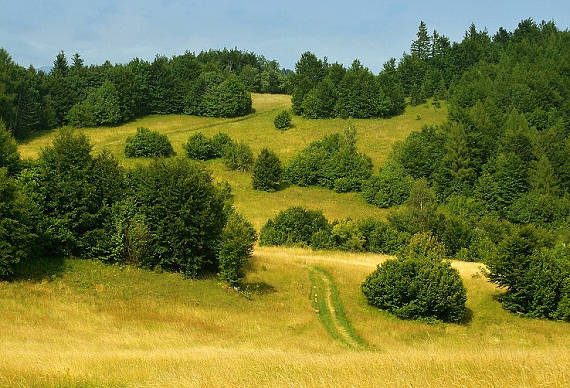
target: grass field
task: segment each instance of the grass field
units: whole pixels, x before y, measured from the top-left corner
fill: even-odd
[[[463,325],[403,321],[367,305],[360,289],[361,281],[388,256],[339,252],[315,252],[299,248],[274,248],[256,247],[243,294],[228,288],[214,277],[190,281],[177,274],[152,272],[130,267],[108,266],[93,261],[68,259],[51,276],[0,283],[0,386],[104,387],[157,386],[394,386],[432,387],[449,386],[472,387],[535,386],[570,387],[570,324],[523,318],[504,311],[495,297],[501,293],[481,275],[478,263],[453,262],[467,287],[469,318]],[[255,114],[235,121],[181,116],[150,116],[119,127],[85,130],[97,151],[107,146],[127,167],[145,161],[123,159],[124,139],[142,125],[168,134],[178,154],[190,134],[200,130],[209,136],[221,130],[249,144],[256,153],[264,146],[273,149],[285,162],[310,142],[343,129],[348,124],[343,120],[309,121],[294,117],[295,127],[283,133],[273,129],[273,115],[290,104],[288,96],[254,95]],[[384,216],[383,211],[365,203],[357,194],[337,194],[324,189],[291,187],[273,194],[252,191],[249,174],[226,171],[220,161],[207,162],[216,179],[229,181],[234,189],[237,208],[259,227],[281,209],[296,204],[322,209],[329,218]],[[384,162],[393,143],[424,124],[441,122],[446,116],[445,107],[436,111],[429,105],[409,108],[406,114],[389,120],[353,120],[359,132],[358,148],[371,156],[376,167]],[[47,133],[19,146],[23,157],[35,157],[54,135]]]
[[[137,127],[144,126],[168,135],[178,155],[184,155],[183,145],[191,135],[200,131],[209,137],[221,131],[229,134],[233,139],[246,142],[256,155],[264,146],[277,153],[284,164],[308,144],[328,134],[340,132],[349,125],[349,121],[340,119],[328,120],[308,120],[298,117],[293,118],[294,127],[286,131],[275,130],[273,123],[274,117],[280,110],[290,107],[290,96],[253,94],[254,113],[246,117],[231,119],[208,118],[182,115],[150,116],[117,127],[89,128],[84,130],[98,152],[107,147],[127,168],[147,161],[138,159],[126,159],[123,152],[126,138],[136,132]],[[258,229],[280,210],[296,205],[322,209],[328,218],[360,218],[370,216],[384,217],[385,211],[367,203],[356,193],[338,194],[322,188],[304,188],[293,186],[274,193],[254,191],[251,187],[251,173],[228,171],[220,160],[206,162],[216,179],[228,181],[234,190],[236,206]],[[408,107],[405,114],[386,120],[350,120],[358,132],[358,149],[371,157],[376,170],[387,158],[394,142],[403,139],[413,130],[419,130],[423,125],[439,123],[446,119],[447,111],[444,103],[441,109],[434,109],[430,103],[415,107]],[[54,139],[55,131],[50,131],[39,135],[19,146],[22,158],[33,158]]]
[[[300,249],[257,248],[246,279],[249,298],[226,288],[214,278],[188,281],[177,274],[156,273],[127,267],[106,266],[97,262],[70,259],[65,262],[61,273],[42,280],[23,280],[0,284],[0,386],[249,386],[253,385],[276,386],[543,386],[565,387],[570,383],[570,326],[565,323],[520,318],[503,310],[494,298],[498,291],[479,275],[479,265],[474,263],[453,263],[462,276],[468,291],[468,307],[472,314],[470,321],[463,325],[402,321],[368,306],[359,290],[360,281],[386,256],[312,251]],[[366,347],[354,349],[330,335],[313,306],[309,271],[316,266],[323,269],[333,279],[346,315],[356,334],[366,343]]]

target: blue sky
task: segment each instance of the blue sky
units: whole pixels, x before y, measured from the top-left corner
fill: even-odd
[[[247,1],[196,1],[166,0],[112,1],[54,0],[50,1],[0,0],[0,47],[7,49],[15,61],[25,66],[32,64],[37,67],[51,64],[58,51],[63,49],[69,57],[78,51],[87,63],[101,63],[107,59],[114,63],[126,62],[134,57],[152,59],[157,53],[169,56],[180,53],[211,48],[236,47],[265,55],[269,59],[277,59],[283,67],[292,68],[302,52],[309,50],[321,57],[327,56],[330,62],[351,63],[354,58],[359,58],[364,65],[376,72],[389,57],[400,57],[414,38],[420,20],[425,20],[430,31],[434,28],[454,40],[460,40],[468,26],[473,22],[480,29],[486,27],[492,35],[500,26],[513,30],[521,19],[530,17],[537,21],[554,20],[561,30],[568,28],[570,23],[570,1],[503,1],[499,0],[451,1],[373,1],[367,0],[323,1],[293,0],[274,2],[253,0]]]

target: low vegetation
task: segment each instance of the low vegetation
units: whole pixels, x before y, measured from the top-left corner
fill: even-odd
[[[137,133],[133,136],[127,138],[125,148],[125,156],[129,158],[146,157],[168,157],[174,154],[173,148],[167,136],[155,131],[152,131],[147,128],[141,128],[143,127],[137,129]]]
[[[276,129],[282,130],[286,130],[290,128],[291,126],[291,120],[292,120],[290,112],[287,110],[283,110],[275,117],[274,121],[274,125]]]

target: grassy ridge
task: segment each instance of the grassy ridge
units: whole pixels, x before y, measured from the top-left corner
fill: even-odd
[[[474,263],[453,263],[463,277],[468,293],[468,306],[473,313],[471,321],[465,325],[441,324],[435,325],[399,320],[367,305],[359,290],[360,281],[387,256],[328,252],[313,252],[301,249],[257,248],[246,281],[253,297],[249,300],[225,287],[215,279],[187,280],[176,274],[156,273],[127,267],[107,266],[93,261],[67,260],[60,275],[39,281],[22,280],[11,283],[0,283],[0,349],[3,356],[0,366],[0,386],[167,386],[232,385],[321,386],[325,382],[332,386],[362,385],[412,386],[567,386],[570,382],[568,346],[570,329],[566,323],[521,318],[505,312],[494,298],[499,291],[478,275],[479,265]],[[331,337],[319,321],[307,297],[312,291],[306,268],[319,265],[333,277],[345,312],[357,332],[375,351],[352,352]]]
[[[338,119],[326,120],[307,120],[300,117],[293,117],[294,127],[284,132],[274,129],[273,121],[276,114],[283,109],[290,107],[290,96],[253,94],[254,113],[245,117],[234,119],[210,118],[180,115],[148,116],[117,127],[90,128],[84,129],[97,151],[107,148],[127,167],[149,161],[142,159],[126,159],[123,152],[126,138],[136,132],[137,127],[144,126],[168,135],[178,155],[184,155],[183,145],[191,134],[199,131],[210,137],[220,131],[227,133],[236,140],[246,142],[256,155],[265,147],[274,151],[284,163],[310,143],[326,135],[342,131],[348,124],[347,120]],[[251,186],[251,174],[226,170],[220,160],[206,162],[216,179],[228,181],[234,190],[236,207],[259,229],[267,219],[276,215],[280,210],[296,205],[322,209],[327,217],[331,219],[352,217],[359,218],[370,216],[383,217],[386,211],[366,203],[357,193],[338,194],[322,188],[302,188],[294,186],[275,193],[255,192]],[[350,120],[358,130],[357,146],[360,150],[371,157],[375,168],[381,165],[386,159],[394,142],[403,139],[414,129],[420,129],[423,125],[443,122],[447,113],[445,104],[438,110],[428,104],[415,107],[408,107],[406,113],[391,119],[361,120]],[[42,148],[50,144],[54,135],[53,131],[40,134],[34,138],[19,145],[21,156],[25,158],[35,158]]]

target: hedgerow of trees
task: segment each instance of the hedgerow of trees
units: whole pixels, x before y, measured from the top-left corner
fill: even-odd
[[[126,64],[113,65],[108,61],[100,65],[86,66],[78,53],[69,60],[62,51],[58,54],[49,73],[32,68],[25,68],[15,63],[4,49],[0,49],[0,117],[15,137],[21,139],[36,131],[66,126],[85,127],[120,124],[146,114],[188,114],[227,117],[241,116],[251,113],[251,92],[270,93],[285,93],[291,90],[290,79],[292,71],[282,70],[277,62],[269,61],[262,56],[236,49],[212,50],[196,54],[188,52],[171,58],[158,56],[151,62],[136,58]]]

